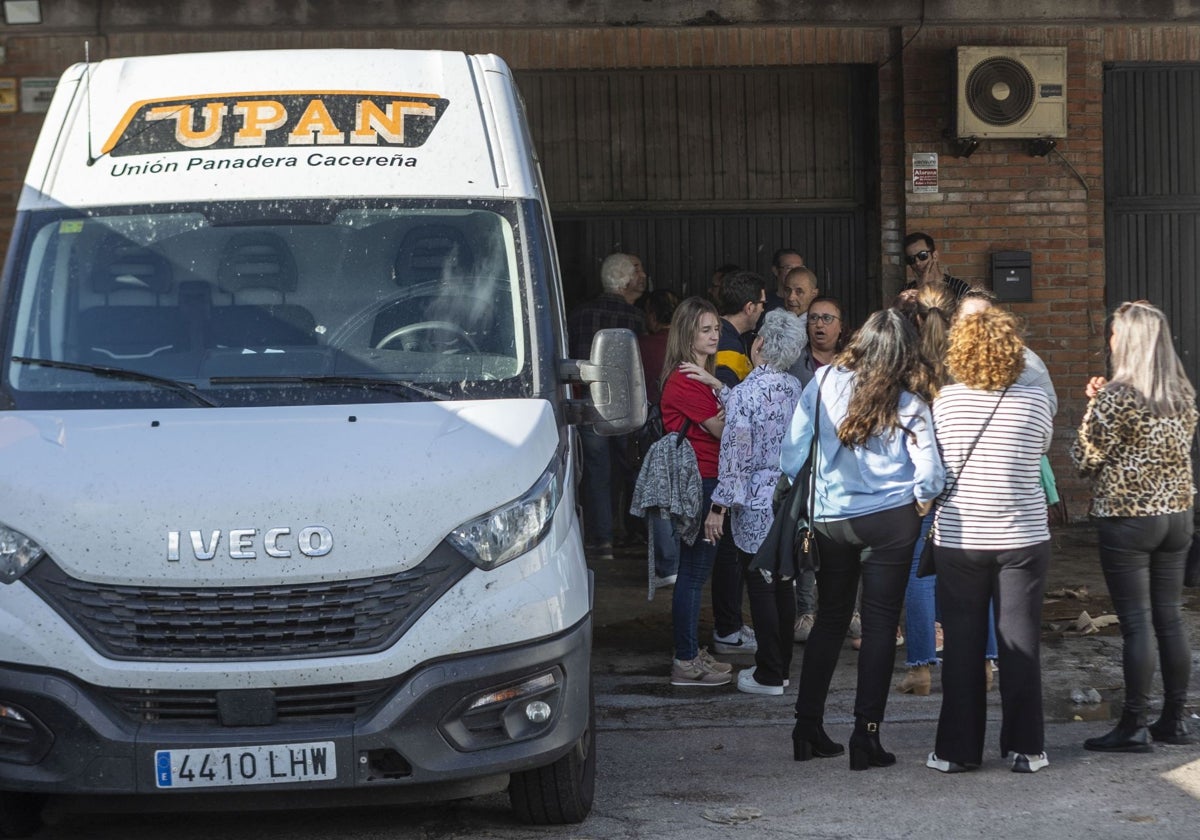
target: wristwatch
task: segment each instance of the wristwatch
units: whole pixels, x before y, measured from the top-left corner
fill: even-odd
[[[715,503],[710,506],[710,512],[719,516],[724,516],[729,508]]]

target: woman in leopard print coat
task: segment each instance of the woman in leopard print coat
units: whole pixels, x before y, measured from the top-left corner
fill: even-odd
[[[1150,752],[1152,740],[1174,744],[1196,742],[1185,722],[1184,708],[1192,658],[1181,612],[1181,591],[1186,557],[1193,534],[1193,486],[1190,448],[1197,421],[1194,390],[1172,345],[1170,327],[1162,311],[1145,301],[1121,304],[1113,316],[1110,344],[1113,379],[1093,378],[1085,390],[1090,401],[1071,454],[1082,475],[1093,477],[1093,498],[1090,512],[1098,526],[1101,567],[1121,625],[1126,696],[1122,717],[1111,733],[1085,741],[1085,749],[1104,752]],[[1165,695],[1162,715],[1156,723],[1146,726],[1157,639]]]

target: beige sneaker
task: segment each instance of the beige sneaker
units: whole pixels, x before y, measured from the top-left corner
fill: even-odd
[[[799,616],[796,621],[794,627],[794,641],[798,643],[805,643],[808,639],[811,633],[814,623],[814,615],[810,613],[806,613]]]
[[[727,663],[721,662],[715,659],[706,647],[700,647],[698,657],[711,670],[717,673],[731,673],[732,669],[732,665]]]
[[[709,668],[699,655],[694,659],[689,661],[674,660],[671,675],[671,685],[678,686],[718,686],[730,683],[732,678],[730,673],[719,673]]]

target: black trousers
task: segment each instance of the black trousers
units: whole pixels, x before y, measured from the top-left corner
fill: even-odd
[[[989,602],[994,602],[1002,714],[1000,753],[1040,754],[1044,748],[1044,727],[1040,655],[1040,631],[1045,582],[1050,555],[1049,541],[1016,549],[990,551],[937,547],[936,552],[937,575],[936,598],[942,614],[944,641],[942,675],[943,695],[934,751],[942,759],[968,765],[981,765],[986,726],[986,677],[982,667],[988,638]]]
[[[738,550],[732,538],[732,524],[727,517],[722,536],[718,543],[712,572],[711,591],[714,619],[714,630],[717,635],[726,637],[739,631],[744,624],[742,606],[745,591],[743,569]]]
[[[1123,640],[1123,666],[1126,692],[1125,709],[1140,714],[1148,711],[1149,697],[1155,665],[1155,646],[1162,673],[1165,701],[1182,704],[1185,700],[1190,677],[1191,653],[1181,610],[1183,574],[1193,528],[1193,512],[1189,511],[1148,517],[1097,518],[1101,565],[1120,623]]]
[[[742,566],[752,621],[755,629],[758,647],[755,657],[755,680],[762,685],[780,686],[789,675],[793,650],[793,635],[796,616],[796,604],[793,580],[783,580],[776,576],[768,583],[759,571],[752,571],[747,568],[755,556],[738,549],[738,557]]]
[[[820,568],[817,572],[817,609],[814,627],[806,644],[801,671],[796,708],[798,722],[821,723],[829,687],[854,609],[860,578],[862,583],[861,615],[862,641],[858,662],[855,715],[870,722],[882,721],[894,668],[896,635],[914,548],[921,520],[912,503],[898,507],[845,520],[816,523]]]

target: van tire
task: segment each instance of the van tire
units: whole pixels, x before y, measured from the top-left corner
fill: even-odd
[[[42,810],[46,797],[36,794],[5,792],[0,792],[0,838],[21,838],[30,836],[42,827]]]
[[[594,698],[589,689],[589,717],[586,731],[568,753],[546,767],[511,774],[509,788],[509,799],[515,815],[521,822],[534,825],[555,825],[580,823],[587,817],[593,804],[596,766]]]

